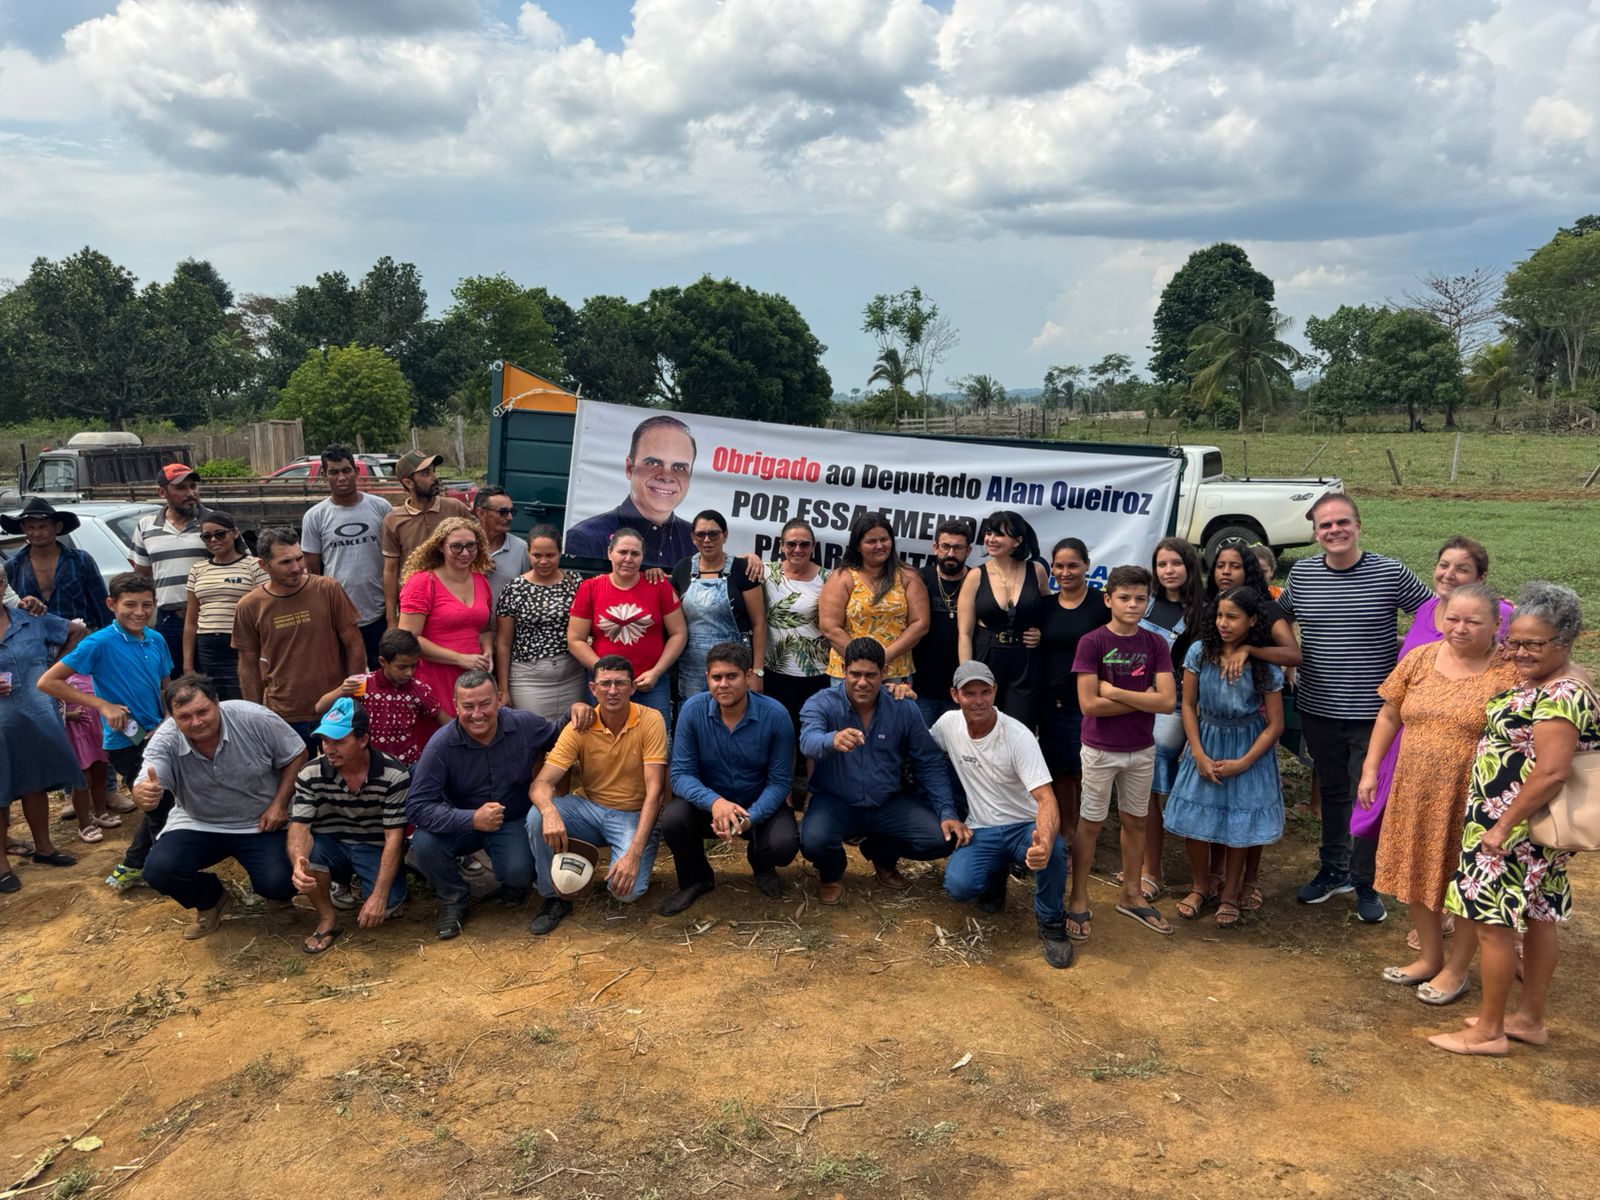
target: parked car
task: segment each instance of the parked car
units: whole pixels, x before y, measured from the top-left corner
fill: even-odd
[[[306,455],[263,477],[264,481],[289,480],[319,478],[322,473],[320,456]],[[394,468],[399,456],[368,454],[355,454],[358,476],[395,479]]]
[[[127,504],[87,502],[68,506],[57,506],[59,511],[72,511],[80,520],[79,528],[59,539],[61,544],[85,550],[91,555],[108,582],[114,575],[133,569],[132,538],[138,522],[144,515],[159,508],[156,504]],[[0,533],[0,551],[7,559],[26,543],[21,534]],[[6,515],[14,515],[19,509],[13,506]]]

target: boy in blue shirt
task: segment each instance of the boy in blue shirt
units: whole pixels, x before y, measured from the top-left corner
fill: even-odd
[[[162,636],[147,636],[156,611],[156,590],[150,578],[131,571],[117,575],[109,582],[107,604],[114,618],[112,623],[87,636],[39,679],[38,689],[58,700],[99,711],[103,721],[102,744],[114,769],[129,789],[140,775],[145,742],[165,717],[161,688],[173,669],[169,647]],[[141,884],[145,859],[173,804],[170,795],[164,797],[159,807],[146,813],[123,858],[106,882],[122,891]],[[94,677],[96,691],[91,695],[71,686],[68,680],[75,672]]]

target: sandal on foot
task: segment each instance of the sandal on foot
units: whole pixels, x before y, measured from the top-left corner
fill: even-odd
[[[1181,918],[1191,921],[1197,919],[1209,903],[1211,898],[1198,891],[1192,891],[1176,903],[1176,909]]]
[[[1090,936],[1090,923],[1092,919],[1092,911],[1088,910],[1077,912],[1066,911],[1064,918],[1068,939],[1074,941],[1087,941]]]
[[[1141,873],[1141,895],[1147,904],[1153,903],[1166,894],[1166,885],[1163,881]]]
[[[96,823],[92,823],[87,826],[78,829],[77,835],[82,842],[90,844],[98,843],[104,841],[104,834],[102,828]]]
[[[1240,922],[1241,910],[1236,903],[1225,901],[1220,901],[1215,919],[1216,925],[1220,928],[1233,928]]]
[[[1258,882],[1248,881],[1241,885],[1239,905],[1242,912],[1253,912],[1259,910],[1263,903],[1263,895]]]
[[[1153,906],[1136,906],[1117,904],[1116,911],[1120,914],[1127,916],[1154,932],[1164,935],[1171,935],[1172,927]]]
[[[336,925],[329,929],[315,931],[306,938],[302,947],[304,953],[310,955],[319,954],[328,950],[344,931],[342,927]]]
[[[14,871],[8,871],[0,875],[0,893],[13,893],[21,890],[21,882]]]
[[[41,854],[36,851],[29,856],[34,863],[59,867],[68,867],[77,864],[77,858],[58,849],[46,854]]]
[[[36,848],[32,843],[7,839],[6,845],[6,854],[20,857],[27,857],[32,855]]]
[[[1534,1046],[1542,1046],[1547,1044],[1549,1039],[1548,1029],[1541,1029],[1536,1032],[1522,1033],[1506,1028],[1502,1031],[1507,1039]],[[1478,1022],[1478,1017],[1468,1017],[1465,1022],[1468,1027],[1474,1027]]]
[[[119,828],[123,823],[122,818],[114,813],[109,813],[105,815],[96,815],[93,819],[94,824],[102,829]]]
[[[1454,917],[1446,915],[1441,923],[1441,934],[1443,938],[1449,938],[1455,933]],[[1408,932],[1406,943],[1409,949],[1420,951],[1420,940],[1417,930],[1413,928]]]

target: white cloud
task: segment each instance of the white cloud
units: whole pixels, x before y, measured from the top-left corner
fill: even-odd
[[[518,33],[539,49],[552,49],[561,45],[565,39],[560,25],[538,5],[530,0],[521,6],[517,20]]]

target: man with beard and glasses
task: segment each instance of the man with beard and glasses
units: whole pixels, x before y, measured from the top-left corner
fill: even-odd
[[[398,602],[401,567],[411,553],[426,541],[442,521],[449,517],[471,518],[472,514],[466,505],[452,497],[442,495],[443,485],[436,472],[442,457],[411,450],[399,460],[395,471],[407,496],[401,508],[393,510],[383,519],[381,541],[386,624],[391,629],[398,625]]]
[[[970,522],[960,517],[941,521],[935,532],[932,560],[922,568],[921,574],[928,593],[931,621],[930,629],[917,647],[913,685],[924,722],[930,727],[943,713],[954,710],[955,705],[951,698],[952,675],[958,662],[958,638],[957,601],[968,570],[967,561],[972,545],[973,529]]]
[[[157,618],[152,625],[168,644],[173,664],[183,663],[183,627],[188,598],[187,581],[191,566],[209,556],[201,535],[201,519],[205,512],[200,500],[199,475],[186,463],[169,463],[161,469],[155,486],[164,507],[139,520],[132,538],[132,560],[135,572],[152,578],[156,586]]]

